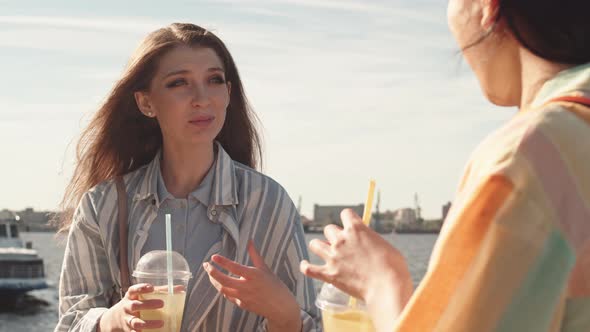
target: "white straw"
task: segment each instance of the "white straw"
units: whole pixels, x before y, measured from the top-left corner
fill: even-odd
[[[172,266],[172,250],[171,227],[171,215],[166,213],[165,217],[166,239],[167,266],[167,271],[168,293],[173,295],[173,289]]]

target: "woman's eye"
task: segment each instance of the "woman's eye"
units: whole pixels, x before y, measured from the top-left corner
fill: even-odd
[[[177,87],[179,86],[186,85],[187,83],[185,79],[176,79],[166,84],[166,87],[169,88]]]
[[[217,84],[223,84],[225,83],[225,79],[221,76],[215,76],[210,79],[211,84],[212,83]]]

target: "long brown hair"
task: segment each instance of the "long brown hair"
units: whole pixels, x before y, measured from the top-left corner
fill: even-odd
[[[256,169],[262,158],[260,138],[255,126],[256,118],[249,105],[233,58],[222,41],[211,32],[194,24],[176,23],[150,33],[143,41],[131,59],[121,78],[115,85],[105,102],[98,110],[82,134],[76,150],[76,167],[61,203],[61,212],[57,221],[60,227],[60,232],[66,231],[71,223],[74,211],[84,193],[101,182],[135,170],[150,162],[162,146],[162,135],[157,120],[144,116],[139,110],[134,97],[134,92],[148,90],[162,56],[177,46],[203,47],[214,50],[223,63],[226,74],[226,80],[231,83],[230,100],[224,124],[216,139],[234,160]]]

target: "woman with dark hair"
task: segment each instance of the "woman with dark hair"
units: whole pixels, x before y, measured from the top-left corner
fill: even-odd
[[[315,331],[318,313],[314,306],[315,292],[311,281],[298,272],[299,261],[307,257],[299,214],[284,189],[277,183],[255,170],[261,153],[253,114],[248,104],[235,63],[222,41],[209,31],[192,24],[173,24],[147,35],[121,77],[82,135],[77,152],[77,166],[62,203],[61,227],[69,232],[60,282],[59,322],[55,331],[136,331],[161,327],[164,322],[157,320],[141,320],[139,310],[162,308],[162,300],[142,300],[141,294],[154,292],[153,285],[141,284],[130,286],[129,275],[142,255],[152,250],[165,249],[164,215],[171,214],[173,248],[187,259],[193,276],[188,287],[181,331]],[[232,272],[225,275],[219,268]]]
[[[372,317],[379,331],[590,331],[590,0],[449,0],[448,18],[451,31],[462,48],[464,57],[475,73],[486,97],[495,105],[519,107],[520,111],[504,126],[481,143],[472,156],[459,187],[454,203],[435,246],[426,276],[414,292],[405,258],[377,234],[363,225],[358,216],[348,210],[342,213],[343,229],[330,225],[323,230],[328,242],[313,240],[310,249],[326,261],[325,265],[312,265],[303,260],[300,268],[306,275],[332,283],[343,290],[366,301]]]

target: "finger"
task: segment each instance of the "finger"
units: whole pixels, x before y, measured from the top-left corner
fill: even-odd
[[[154,286],[153,290],[154,292],[163,293],[168,293],[168,285],[166,284],[159,286]],[[181,293],[185,291],[186,289],[187,288],[183,285],[174,285],[173,288],[173,293]]]
[[[270,271],[270,270],[266,264],[265,265],[264,259],[258,252],[251,238],[248,242],[248,252],[253,263],[255,267],[266,271]]]
[[[240,296],[240,292],[237,290],[223,285],[213,278],[213,277],[209,276],[209,279],[212,285],[217,289],[220,294],[234,298],[236,298]]]
[[[149,293],[153,292],[154,288],[153,285],[145,283],[131,285],[127,291],[126,296],[127,297],[131,299],[137,299],[139,294]]]
[[[220,292],[224,297],[228,298],[232,298],[237,299],[244,296],[242,295],[240,291],[236,289],[224,287]]]
[[[203,266],[212,281],[215,281],[220,284],[221,287],[238,288],[244,287],[243,286],[245,279],[239,279],[228,276],[223,273],[212,265],[208,263],[204,263]]]
[[[310,251],[317,255],[318,256],[325,261],[327,261],[330,257],[331,250],[330,245],[323,241],[316,239],[314,239],[310,241],[309,245]]]
[[[231,297],[226,297],[227,300],[233,303],[238,307],[244,310],[248,310],[248,308],[246,306],[245,302],[237,298]]]
[[[208,275],[209,280],[210,282],[213,286],[218,292],[222,293],[223,289],[224,289],[223,285],[222,285],[215,279],[212,276]]]
[[[329,243],[335,243],[338,236],[342,231],[342,228],[336,225],[332,224],[325,226],[324,229],[324,235]]]
[[[230,295],[223,294],[224,298],[233,303],[236,303],[237,298],[236,297],[228,296]]]
[[[128,302],[125,306],[127,313],[133,313],[137,312],[141,310],[152,310],[161,308],[165,305],[164,304],[163,300],[157,299],[151,299],[147,300],[134,300],[128,301]]]
[[[305,275],[311,278],[320,280],[326,282],[331,283],[333,280],[326,274],[325,270],[325,266],[322,266],[311,264],[306,260],[302,260],[300,264],[300,271]]]
[[[184,285],[175,285],[173,288],[173,293],[180,293],[185,292],[186,288]]]
[[[130,316],[126,321],[128,322],[128,326],[132,329],[135,330],[150,329],[154,329],[163,327],[164,323],[162,320],[145,320],[145,321],[138,317],[134,316]]]
[[[213,255],[210,259],[224,269],[235,275],[245,277],[245,278],[252,277],[253,272],[251,267],[242,265],[224,257],[220,255]]]
[[[342,222],[344,228],[350,228],[359,226],[364,224],[363,223],[361,217],[360,217],[351,209],[347,208],[342,211],[340,215]]]

